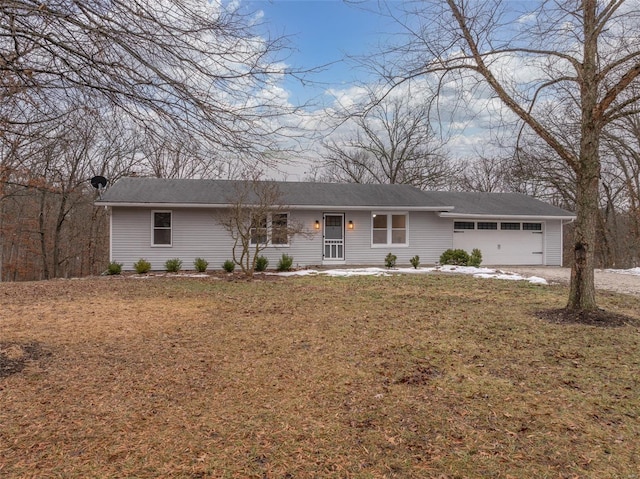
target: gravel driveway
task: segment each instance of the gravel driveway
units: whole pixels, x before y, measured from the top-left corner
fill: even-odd
[[[627,274],[614,273],[603,270],[595,270],[595,278],[596,288],[599,289],[640,296],[640,276]],[[501,270],[515,272],[525,276],[536,276],[541,277],[552,283],[568,284],[570,279],[570,268],[552,267],[517,267],[505,266],[500,268]]]

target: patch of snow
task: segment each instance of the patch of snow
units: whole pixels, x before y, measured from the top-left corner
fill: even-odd
[[[297,270],[285,272],[268,272],[264,274],[270,275],[274,275],[286,277],[293,276],[303,276],[316,275],[320,273],[316,270],[308,269],[310,270]]]
[[[480,274],[496,274],[496,269],[485,268],[466,266],[447,265],[443,265],[434,269],[438,271],[450,273],[469,274],[475,275]]]
[[[627,270],[619,269],[606,269],[603,271],[610,273],[624,274],[631,275],[636,275],[640,276],[640,267],[635,267],[637,268],[625,269]]]
[[[518,274],[489,268],[470,267],[449,265],[434,267],[412,268],[393,268],[389,269],[372,267],[368,268],[354,268],[319,270],[302,270],[286,272],[267,273],[270,274],[289,277],[290,276],[324,275],[334,277],[369,276],[389,276],[395,274],[426,274],[436,272],[473,275],[474,277],[481,278],[523,281],[527,281],[533,284],[547,285],[549,283],[545,279],[535,276],[525,277]]]
[[[395,271],[391,270],[387,270],[380,268],[355,268],[353,269],[339,269],[322,271],[321,274],[326,274],[327,276],[336,277],[364,276],[370,275],[373,276],[388,276]]]

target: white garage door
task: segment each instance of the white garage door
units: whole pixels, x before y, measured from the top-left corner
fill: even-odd
[[[489,221],[454,221],[453,249],[462,249],[470,253],[472,249],[477,248],[482,252],[482,265],[544,265],[544,225],[540,222],[511,222]]]

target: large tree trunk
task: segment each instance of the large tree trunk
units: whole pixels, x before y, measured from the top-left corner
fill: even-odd
[[[574,259],[571,277],[570,292],[567,308],[574,311],[593,310],[597,309],[594,278],[596,230],[598,214],[600,169],[599,146],[601,114],[597,113],[598,97],[597,39],[596,28],[596,0],[584,0],[582,5],[584,14],[584,41],[580,91],[581,125],[580,153],[578,162],[574,167],[576,175],[576,205],[577,215],[573,249]]]
[[[573,251],[574,259],[572,267],[569,300],[566,308],[574,311],[591,310],[597,309],[594,278],[596,230],[598,211],[598,183],[599,179],[597,174],[578,175],[577,188],[577,216],[574,237]]]

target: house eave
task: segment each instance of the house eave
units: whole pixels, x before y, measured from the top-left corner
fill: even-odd
[[[437,214],[444,218],[469,219],[494,219],[498,218],[503,219],[524,220],[528,219],[545,220],[565,220],[572,221],[576,219],[576,215],[528,215],[524,214],[516,215],[488,214],[470,214],[450,212],[441,212]]]
[[[361,211],[383,210],[386,211],[426,211],[441,212],[446,209],[453,209],[453,207],[431,206],[405,206],[373,205],[360,205],[356,206],[348,205],[278,205],[279,208],[298,210],[314,210],[331,211],[338,210]],[[231,204],[173,203],[162,203],[120,202],[96,201],[95,206],[118,207],[127,207],[150,208],[166,209],[181,208],[196,208],[200,209],[207,208],[228,208],[236,205]]]

